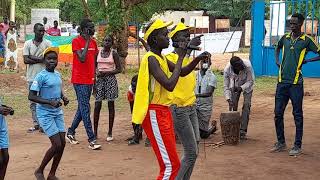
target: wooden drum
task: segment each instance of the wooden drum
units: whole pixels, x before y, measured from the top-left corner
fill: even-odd
[[[240,113],[236,111],[231,111],[229,112],[221,113],[220,117],[220,121],[222,136],[225,143],[225,144],[230,145],[236,145],[239,143],[240,133],[240,124],[241,120]]]

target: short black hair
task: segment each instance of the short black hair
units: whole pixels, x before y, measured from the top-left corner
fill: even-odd
[[[305,19],[305,18],[302,14],[298,13],[294,13],[291,17],[295,17],[299,19],[297,20],[301,23],[303,23]]]
[[[44,25],[40,23],[36,23],[34,26],[34,30],[35,30],[39,27]]]
[[[180,21],[182,22],[180,23],[185,23],[185,19],[183,18],[182,17]]]
[[[84,18],[80,23],[80,28],[81,32],[84,28],[86,28],[89,23],[92,23],[92,20],[87,18]]]
[[[239,56],[234,56],[230,59],[230,63],[231,65],[237,63],[238,63],[242,61],[241,58],[237,57]]]
[[[56,21],[55,19],[54,23],[58,23],[57,19]]]
[[[106,38],[110,38],[111,40],[112,46],[114,44],[114,40],[112,36],[109,34],[108,34],[104,37],[103,42]]]

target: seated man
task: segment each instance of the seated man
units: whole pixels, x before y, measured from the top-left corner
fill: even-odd
[[[253,90],[254,80],[254,75],[252,67],[251,62],[247,60],[243,60],[236,56],[235,56],[230,59],[230,63],[228,63],[224,70],[224,94],[227,101],[229,105],[229,111],[238,111],[238,102],[242,91],[244,98],[241,117],[240,135],[240,139],[245,140],[246,138],[248,124],[251,106],[251,102]]]
[[[196,97],[196,108],[199,124],[200,136],[203,140],[207,138],[216,131],[216,121],[214,121],[210,126],[210,121],[212,112],[213,104],[213,95],[214,91],[217,86],[217,81],[215,76],[212,72],[210,68],[211,64],[211,60],[210,57],[207,59],[203,60],[200,62],[201,68],[196,74],[196,87],[195,91]]]

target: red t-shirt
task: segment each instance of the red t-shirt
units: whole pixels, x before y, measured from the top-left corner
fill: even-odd
[[[94,80],[95,64],[95,58],[99,51],[97,45],[96,41],[92,39],[90,40],[88,49],[86,57],[84,63],[81,63],[76,52],[78,50],[82,50],[85,46],[86,41],[83,37],[79,35],[79,36],[74,39],[73,38],[72,44],[73,58],[72,75],[71,82],[74,84],[93,84]]]
[[[47,31],[47,34],[51,36],[61,36],[61,32],[60,29],[57,28],[57,29],[53,27],[51,29],[50,27]]]

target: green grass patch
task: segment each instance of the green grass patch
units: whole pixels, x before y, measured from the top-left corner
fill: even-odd
[[[29,118],[31,115],[29,107],[28,94],[26,87],[17,87],[17,89],[9,92],[4,87],[0,87],[1,97],[0,97],[3,103],[13,107],[15,110],[15,115],[18,117],[25,117]],[[138,73],[138,68],[133,68],[131,69],[127,69],[126,73],[117,75],[118,84],[119,90],[119,96],[115,103],[116,105],[116,111],[121,112],[129,112],[129,105],[127,101],[127,93],[128,89],[131,79],[134,75]],[[71,71],[69,67],[62,67],[58,69],[62,76],[64,83],[64,91],[65,95],[69,98],[70,102],[68,106],[63,109],[68,112],[75,113],[78,106],[74,89],[71,83],[70,84]],[[275,77],[257,77],[255,83],[255,88],[254,86],[255,93],[269,93],[275,91],[276,79]],[[215,96],[219,97],[223,96],[223,76],[221,72],[214,70],[214,74],[216,75],[218,83],[218,87],[215,91]],[[107,112],[107,104],[108,103],[104,102],[102,111]],[[91,107],[93,111],[94,105],[94,97],[91,97]]]
[[[0,74],[15,74],[18,72],[16,70],[2,69],[1,71],[0,69]]]
[[[258,77],[255,79],[254,90],[255,92],[260,93],[269,93],[275,91],[275,88],[277,81],[276,77],[266,77],[262,76],[264,77]],[[223,80],[223,76],[222,71],[217,70],[213,70],[214,73],[217,79],[217,84],[218,88],[215,90],[215,94],[213,94],[217,97],[222,96],[224,95],[223,90],[223,84],[224,86]]]

